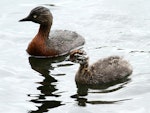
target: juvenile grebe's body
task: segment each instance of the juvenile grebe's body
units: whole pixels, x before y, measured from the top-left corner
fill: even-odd
[[[41,6],[34,8],[27,17],[19,21],[30,21],[41,24],[39,30],[37,34],[30,43],[27,49],[27,51],[30,55],[39,56],[48,56],[53,57],[63,55],[68,53],[72,50],[77,48],[83,45],[84,45],[85,41],[83,37],[75,32],[66,30],[60,30],[50,31],[52,25],[53,17],[49,9]]]
[[[95,85],[101,84],[105,84],[113,82],[124,79],[125,78],[132,74],[132,68],[130,64],[125,60],[122,58],[118,56],[112,56],[102,59],[99,60],[93,64],[94,65],[89,66],[88,61],[88,57],[87,57],[85,52],[81,50],[76,50],[72,52],[71,51],[70,57],[70,61],[77,63],[81,64],[80,65],[78,72],[76,74],[75,79],[76,83],[80,84]]]

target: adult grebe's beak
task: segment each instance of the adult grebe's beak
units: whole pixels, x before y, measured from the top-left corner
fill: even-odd
[[[31,21],[31,20],[30,16],[28,16],[20,20],[18,21],[20,22],[27,21]]]

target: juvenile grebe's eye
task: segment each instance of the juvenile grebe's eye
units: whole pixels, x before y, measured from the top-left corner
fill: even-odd
[[[34,20],[36,17],[37,19],[37,15],[33,15]]]
[[[78,57],[79,55],[78,54],[74,54],[74,57]]]

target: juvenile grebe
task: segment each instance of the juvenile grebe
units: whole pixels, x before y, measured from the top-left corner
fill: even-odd
[[[122,58],[118,56],[112,56],[102,59],[99,60],[93,64],[94,65],[89,66],[89,61],[88,63],[89,57],[88,59],[86,52],[82,50],[75,50],[70,53],[70,61],[77,63],[81,64],[80,65],[78,72],[76,74],[75,79],[76,83],[91,85],[105,84],[117,81],[125,78],[129,76],[132,72],[132,68],[130,64],[125,60]]]
[[[53,21],[53,17],[49,9],[45,7],[39,6],[31,10],[30,14],[25,18],[20,20],[20,22],[25,21],[30,21],[41,24],[39,30],[37,34],[30,43],[27,49],[27,51],[30,55],[39,56],[49,56],[53,57],[63,55],[68,53],[72,50],[81,46],[84,45],[85,41],[83,37],[75,32],[66,30],[57,30],[50,32],[50,31],[52,24]]]

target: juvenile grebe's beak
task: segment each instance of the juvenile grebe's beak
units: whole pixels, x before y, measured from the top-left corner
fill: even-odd
[[[64,61],[70,61],[70,60],[69,56],[67,56]]]
[[[28,16],[20,20],[18,21],[20,22],[27,21],[31,21],[31,20],[30,16]]]

